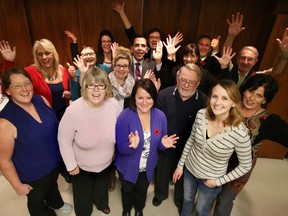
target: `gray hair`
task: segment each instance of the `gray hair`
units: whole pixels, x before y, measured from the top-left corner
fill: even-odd
[[[202,77],[203,74],[202,73],[201,69],[196,64],[192,63],[190,63],[186,64],[187,65],[181,67],[177,72],[177,76],[179,76],[181,72],[182,69],[185,68],[189,70],[191,70],[195,72],[198,78],[198,81],[200,81]]]
[[[246,46],[244,47],[240,50],[239,55],[243,52],[241,51],[248,50],[254,53],[254,54],[257,60],[259,56],[259,52],[258,51],[255,47],[251,46]]]

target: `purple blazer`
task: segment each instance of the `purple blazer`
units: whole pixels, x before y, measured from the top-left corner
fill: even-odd
[[[125,108],[127,109],[123,110],[117,120],[116,127],[116,155],[115,164],[118,171],[120,171],[124,178],[126,180],[133,183],[136,183],[138,178],[139,172],[139,167],[140,159],[144,143],[144,137],[142,128],[140,120],[136,110],[132,110],[129,108]],[[162,145],[161,140],[164,135],[167,135],[167,122],[165,114],[157,108],[151,108],[151,137],[150,150],[147,162],[146,172],[148,181],[150,182],[152,178],[159,157],[158,154],[158,150],[166,150],[165,146]],[[139,145],[136,149],[130,148],[129,145],[128,135],[132,132],[134,133],[137,129],[140,139]]]

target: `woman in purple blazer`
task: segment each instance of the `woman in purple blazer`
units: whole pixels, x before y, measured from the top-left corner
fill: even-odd
[[[117,149],[115,162],[119,175],[122,186],[121,190],[123,210],[122,215],[129,216],[133,205],[135,209],[135,215],[139,216],[143,215],[143,209],[145,205],[147,194],[147,190],[155,169],[158,159],[158,149],[163,150],[167,148],[175,148],[174,144],[175,144],[178,137],[174,134],[168,137],[167,135],[167,121],[164,113],[156,108],[157,92],[155,85],[150,79],[141,79],[136,82],[131,94],[130,107],[123,110],[118,119],[116,125],[116,149]]]

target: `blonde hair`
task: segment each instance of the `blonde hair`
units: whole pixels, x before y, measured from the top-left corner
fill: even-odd
[[[51,53],[52,53],[54,59],[53,66],[54,70],[57,72],[57,76],[59,76],[62,81],[62,74],[61,67],[62,67],[59,63],[59,56],[57,52],[55,47],[51,41],[47,39],[41,39],[35,41],[33,47],[32,52],[34,60],[34,64],[37,69],[39,69],[47,81],[48,74],[45,70],[41,65],[37,57],[37,49],[40,47],[44,48],[46,50]]]
[[[106,88],[105,90],[106,92],[105,99],[107,98],[111,98],[112,96],[112,87],[108,76],[106,72],[102,69],[97,67],[92,67],[94,68],[90,68],[85,74],[83,78],[82,83],[81,93],[82,97],[86,100],[88,99],[86,85],[92,83],[93,81],[105,84]]]
[[[230,99],[234,102],[235,106],[230,108],[229,114],[227,118],[223,121],[224,126],[232,126],[236,127],[242,122],[241,107],[241,96],[238,88],[236,84],[231,80],[223,79],[224,80],[219,80],[217,84],[211,89],[207,102],[207,110],[206,115],[208,119],[213,121],[215,120],[215,116],[211,108],[210,104],[213,88],[218,85],[225,89]]]
[[[120,59],[124,59],[128,60],[129,64],[130,67],[132,61],[132,57],[131,52],[129,49],[122,46],[121,46],[117,48],[115,52],[115,55],[113,59],[113,64],[114,68],[116,66],[116,62]]]

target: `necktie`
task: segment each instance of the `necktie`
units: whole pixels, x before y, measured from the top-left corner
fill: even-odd
[[[134,78],[139,79],[141,79],[141,75],[139,66],[141,65],[141,64],[137,62],[136,64],[135,62],[135,67],[136,65],[135,69],[135,73],[136,77]]]

